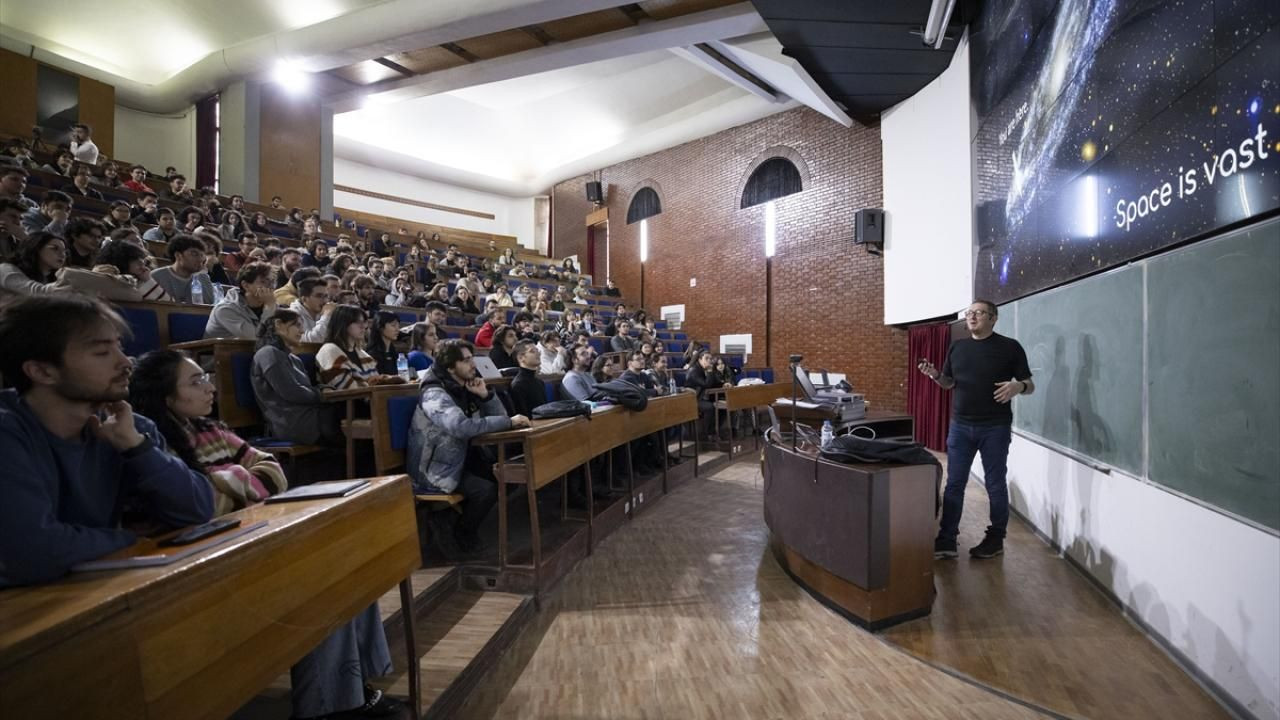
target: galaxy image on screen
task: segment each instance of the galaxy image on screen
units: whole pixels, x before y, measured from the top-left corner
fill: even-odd
[[[970,85],[977,130],[974,140],[975,295],[1003,303],[1280,209],[1280,0],[1011,0],[984,3],[970,29]]]

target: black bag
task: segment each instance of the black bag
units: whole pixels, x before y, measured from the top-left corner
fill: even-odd
[[[594,390],[588,398],[593,401],[609,401],[620,405],[629,410],[644,410],[647,406],[647,396],[641,388],[621,380],[614,380],[594,385]]]
[[[563,418],[581,416],[586,416],[589,420],[591,413],[591,408],[589,404],[573,400],[565,400],[563,401],[555,401],[536,406],[531,412],[533,419]]]
[[[871,463],[894,463],[916,465],[931,465],[935,467],[935,515],[942,508],[940,499],[942,476],[942,468],[939,460],[919,443],[912,443],[865,439],[852,435],[844,435],[833,438],[826,448],[820,450],[820,455],[825,459],[846,464]]]

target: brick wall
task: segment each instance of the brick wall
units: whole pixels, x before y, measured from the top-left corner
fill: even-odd
[[[639,225],[625,225],[626,209],[633,192],[647,180],[659,186],[663,213],[649,220],[650,255],[644,269],[644,305],[653,312],[663,305],[685,304],[689,336],[716,346],[720,334],[749,333],[754,337],[749,366],[772,366],[780,379],[786,377],[788,353],[803,353],[806,367],[848,372],[852,383],[877,409],[906,410],[906,331],[883,326],[883,260],[852,244],[854,212],[861,207],[882,207],[881,148],[879,126],[844,128],[808,108],[798,108],[640,158],[602,169],[602,180],[608,185],[609,235],[612,276],[627,298],[640,298]],[[742,181],[764,150],[779,145],[793,148],[806,164],[809,180],[802,192],[777,200],[777,250],[773,262],[771,352],[766,364],[766,262],[763,245],[764,205],[739,210]],[[592,207],[585,199],[585,176],[560,183],[553,190],[556,257],[585,251],[586,235],[582,220]]]

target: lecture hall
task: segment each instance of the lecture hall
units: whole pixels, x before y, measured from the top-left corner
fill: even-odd
[[[169,0],[165,3],[0,1],[0,716],[118,720],[1016,720],[1036,718],[1280,720],[1280,0]]]

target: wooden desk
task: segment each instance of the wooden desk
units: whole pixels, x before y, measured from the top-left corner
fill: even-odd
[[[645,411],[629,411],[619,406],[596,412],[589,420],[583,417],[534,420],[530,428],[511,430],[483,435],[471,440],[476,444],[497,446],[498,462],[494,470],[498,481],[499,543],[498,552],[500,572],[512,567],[530,571],[534,576],[535,598],[539,595],[542,559],[536,491],[562,477],[580,465],[586,470],[587,522],[589,534],[594,515],[589,461],[594,457],[636,439],[697,419],[696,395],[690,391],[675,395],[650,399]],[[508,521],[505,499],[507,484],[522,484],[527,486],[531,531],[532,565],[514,566],[508,562]],[[523,451],[518,462],[508,462],[506,443],[522,443]],[[664,479],[668,466],[665,443],[662,444]],[[633,474],[628,491],[634,491]]]
[[[723,409],[730,413],[743,410],[751,410],[772,405],[779,397],[788,396],[791,391],[791,383],[765,383],[727,388],[707,389],[706,394],[718,409]],[[734,435],[732,417],[730,417],[729,428],[729,457],[732,458],[734,453]],[[715,416],[715,427],[718,438],[719,430],[719,412]]]
[[[0,706],[10,718],[226,718],[341,626],[399,582],[404,618],[412,619],[412,592],[407,580],[421,562],[410,484],[406,476],[372,479],[371,486],[346,498],[252,506],[232,514],[248,525],[265,519],[267,526],[173,564],[160,567],[73,574],[48,585],[0,590]],[[406,626],[413,707],[417,708],[419,678],[410,622]]]

